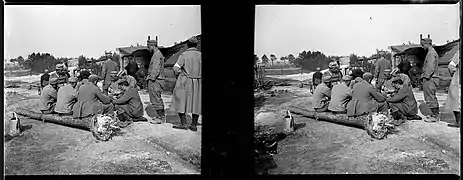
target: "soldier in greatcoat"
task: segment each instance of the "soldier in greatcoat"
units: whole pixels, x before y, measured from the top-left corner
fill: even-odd
[[[187,127],[191,130],[196,132],[197,128],[198,118],[202,113],[201,98],[202,94],[201,82],[202,84],[201,75],[201,63],[202,59],[200,50],[196,49],[198,41],[195,36],[188,40],[187,45],[188,49],[180,55],[174,67],[174,71],[178,76],[174,90],[172,100],[171,111],[178,113],[181,121],[181,124],[178,126],[174,126],[174,128],[187,129],[186,122],[186,118],[185,114],[192,113],[192,124]]]

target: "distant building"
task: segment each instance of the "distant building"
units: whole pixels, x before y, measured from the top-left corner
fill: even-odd
[[[349,56],[344,56],[339,59],[340,66],[345,65],[350,65],[350,60]]]
[[[75,59],[68,60],[68,67],[77,67],[78,65],[78,59],[77,58],[73,58]]]

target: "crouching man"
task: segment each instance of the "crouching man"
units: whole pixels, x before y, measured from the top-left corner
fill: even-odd
[[[421,120],[421,117],[417,115],[418,111],[417,103],[415,98],[411,87],[407,85],[405,85],[403,81],[400,79],[395,79],[392,83],[392,84],[398,91],[394,96],[390,97],[389,96],[386,100],[389,104],[390,110],[391,108],[391,113],[395,121],[394,120],[394,125],[399,125],[403,124],[405,120]]]
[[[72,77],[68,79],[68,84],[60,88],[59,89],[57,95],[57,102],[55,108],[55,112],[56,112],[61,115],[72,115],[73,113],[73,107],[74,105],[77,101],[77,93],[78,93],[76,89],[77,83],[77,78],[73,77]]]
[[[50,78],[49,83],[49,85],[46,85],[42,91],[39,101],[39,105],[40,109],[43,114],[55,114],[56,112],[54,111],[56,104],[57,100],[58,80],[57,78]]]
[[[123,93],[121,97],[116,99],[112,99],[112,101],[115,105],[115,109],[118,111],[119,119],[126,122],[130,123],[132,121],[147,121],[147,119],[143,117],[142,117],[144,113],[143,110],[143,105],[140,97],[138,91],[138,89],[130,85],[128,81],[124,80],[118,82],[119,87],[120,87],[123,92]]]
[[[316,88],[313,96],[313,100],[312,104],[315,111],[320,112],[322,112],[327,111],[330,99],[331,99],[331,76],[327,75],[324,75],[322,79],[323,82],[319,85]]]

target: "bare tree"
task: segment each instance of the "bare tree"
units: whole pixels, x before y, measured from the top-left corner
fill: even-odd
[[[275,55],[273,54],[271,54],[270,57],[271,63],[272,61],[272,67],[274,65],[274,61],[277,59]]]

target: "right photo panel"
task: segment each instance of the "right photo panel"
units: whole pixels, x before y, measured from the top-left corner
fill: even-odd
[[[260,174],[448,174],[460,175],[460,94],[461,89],[460,74],[460,56],[461,2],[457,4],[361,5],[257,5],[255,9],[254,86],[254,115],[255,173]]]

